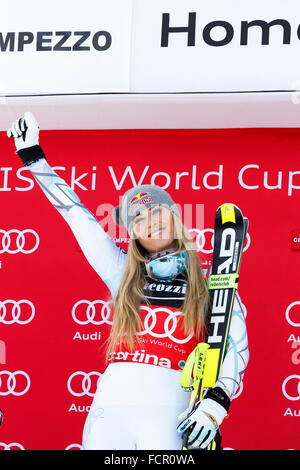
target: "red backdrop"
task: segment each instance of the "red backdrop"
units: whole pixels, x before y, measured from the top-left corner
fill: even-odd
[[[300,357],[299,326],[300,294],[299,290],[300,226],[299,214],[300,188],[300,133],[298,129],[251,129],[223,130],[84,131],[40,131],[40,141],[50,165],[63,167],[57,171],[74,189],[85,206],[95,214],[101,204],[108,204],[108,213],[97,217],[104,227],[111,216],[110,205],[117,205],[122,194],[135,183],[154,183],[164,187],[178,204],[204,204],[204,228],[212,228],[217,207],[224,202],[234,202],[249,220],[249,234],[242,261],[239,292],[246,308],[250,358],[242,386],[232,404],[230,418],[222,425],[224,448],[243,449],[299,449],[299,367]],[[55,449],[77,448],[80,444],[83,426],[99,375],[91,373],[90,380],[74,372],[103,372],[105,368],[102,347],[109,330],[109,324],[99,310],[89,322],[85,304],[74,305],[81,300],[107,300],[109,292],[105,285],[86,261],[70,229],[36,184],[27,168],[20,171],[22,163],[14,153],[14,144],[2,133],[0,140],[0,199],[1,209],[0,232],[1,289],[0,320],[0,404],[5,416],[0,432],[0,448]],[[211,232],[206,231],[199,239],[199,255],[209,263],[211,254]],[[187,174],[176,180],[176,172]],[[126,249],[126,242],[118,242]],[[144,179],[139,181],[144,170]],[[24,238],[17,234],[23,231]]]

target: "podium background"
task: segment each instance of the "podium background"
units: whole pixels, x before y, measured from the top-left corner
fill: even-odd
[[[229,417],[222,426],[223,447],[235,449],[299,449],[299,364],[300,360],[299,323],[300,298],[299,287],[299,251],[291,249],[292,231],[300,231],[299,211],[300,193],[296,188],[288,195],[289,172],[299,171],[293,178],[294,185],[300,187],[299,159],[300,143],[300,129],[214,129],[202,130],[40,131],[40,141],[50,165],[64,167],[56,172],[70,185],[73,169],[77,178],[87,172],[79,181],[87,190],[75,185],[74,189],[84,205],[95,214],[100,204],[117,205],[122,194],[134,184],[128,173],[121,187],[117,191],[111,169],[120,183],[126,169],[129,165],[137,183],[145,167],[150,166],[142,183],[150,184],[152,175],[158,172],[169,173],[170,185],[166,188],[166,176],[155,177],[155,184],[164,186],[178,204],[204,204],[204,228],[212,228],[217,207],[224,202],[234,202],[250,221],[248,245],[242,259],[239,293],[246,308],[250,359],[241,388],[232,404]],[[0,431],[0,448],[49,449],[79,448],[84,424],[92,397],[84,393],[81,376],[70,377],[77,371],[102,373],[105,369],[102,347],[109,331],[109,324],[77,323],[72,316],[72,308],[80,300],[109,300],[109,290],[87,262],[67,224],[46,198],[36,183],[31,190],[29,181],[21,180],[17,172],[23,165],[14,152],[14,142],[0,133],[0,258],[1,302],[26,300],[34,304],[34,316],[30,322],[26,322],[31,313],[29,304],[21,303],[19,320],[14,319],[13,302],[0,304],[0,406],[4,413],[4,421]],[[4,231],[30,229],[38,234],[39,246],[31,253],[21,253],[17,248],[16,233],[11,233],[9,248],[17,253],[7,253]],[[208,189],[203,184],[203,175],[219,171],[219,165],[223,166],[222,189]],[[211,232],[206,232],[205,244],[198,253],[207,267],[211,261],[210,247]],[[259,185],[258,189],[246,189],[238,182],[239,171],[247,165],[260,165],[244,172],[244,182],[248,185]],[[267,183],[271,186],[278,184],[278,172],[282,172],[282,189],[267,189],[264,185],[264,171],[268,176]],[[25,233],[25,250],[34,246],[36,239],[33,233]],[[91,396],[95,392],[98,376],[93,374],[88,389]],[[24,371],[27,375],[15,375],[15,383],[2,371]],[[179,190],[175,188],[175,172],[190,172],[181,178]],[[192,189],[192,165],[197,167],[196,183],[201,189]],[[211,175],[206,178],[210,187],[218,184],[218,176]],[[77,315],[81,322],[87,319],[85,311],[79,308]],[[112,217],[110,211],[98,220],[103,224]],[[32,179],[29,170],[23,170],[21,176]],[[127,242],[118,243],[126,249]]]

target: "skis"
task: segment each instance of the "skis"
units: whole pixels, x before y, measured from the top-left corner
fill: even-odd
[[[215,218],[213,260],[212,267],[208,282],[210,309],[206,333],[205,342],[206,348],[204,353],[205,357],[201,356],[201,369],[195,364],[194,371],[194,380],[193,387],[186,387],[182,384],[184,389],[193,389],[190,406],[202,400],[203,394],[207,388],[214,387],[221,369],[226,351],[231,318],[235,295],[238,285],[240,266],[244,243],[248,228],[248,219],[244,218],[239,208],[233,204],[228,203],[221,206],[217,209]],[[216,450],[218,435],[206,449]],[[188,450],[188,431],[183,438],[183,449]],[[183,382],[187,385],[185,376]]]

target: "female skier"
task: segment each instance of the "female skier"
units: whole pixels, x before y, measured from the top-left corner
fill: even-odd
[[[248,360],[247,335],[244,310],[238,292],[236,294],[229,334],[229,343],[222,367],[215,387],[206,394],[197,408],[192,411],[188,406],[190,396],[179,385],[182,368],[188,356],[200,341],[204,341],[208,293],[205,279],[195,246],[188,231],[181,221],[178,209],[169,194],[158,186],[142,185],[131,188],[123,196],[121,205],[114,209],[113,216],[117,224],[126,226],[130,239],[127,252],[120,248],[102,228],[97,219],[83,205],[73,190],[52,170],[39,143],[39,127],[32,113],[28,112],[21,118],[16,120],[7,131],[8,137],[14,137],[18,155],[28,168],[46,196],[66,221],[74,234],[86,258],[110,290],[114,306],[114,317],[107,350],[107,367],[98,385],[83,431],[83,449],[161,449],[179,450],[182,445],[182,433],[188,429],[190,447],[204,449],[211,442],[227,414],[231,399],[240,385]]]

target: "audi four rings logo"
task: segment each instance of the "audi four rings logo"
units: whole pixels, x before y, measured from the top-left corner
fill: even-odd
[[[146,310],[147,313],[145,317],[142,331],[137,334],[142,335],[148,334],[156,338],[168,338],[178,344],[183,344],[189,341],[193,335],[191,333],[188,337],[181,339],[174,337],[173,334],[176,330],[178,322],[176,317],[183,316],[183,313],[176,311],[175,312],[165,307],[161,307],[153,308],[145,306],[141,306],[141,309]],[[113,301],[106,302],[102,300],[89,301],[85,299],[77,302],[72,309],[72,316],[74,321],[79,324],[84,325],[91,323],[96,325],[107,324],[112,325],[112,323],[109,319],[111,312],[109,305]],[[156,332],[154,331],[157,324],[157,314],[159,312],[161,318],[161,313],[165,313],[167,315],[164,322],[163,331]],[[78,311],[81,304],[87,306],[84,311],[84,318],[77,318],[83,313]],[[96,319],[97,312],[95,306],[98,304],[102,305],[99,313],[98,311],[99,319]]]
[[[74,321],[79,324],[84,325],[91,323],[95,325],[100,325],[105,324],[112,325],[112,321],[109,320],[111,313],[110,304],[114,303],[111,299],[107,302],[102,300],[91,301],[84,299],[75,303],[72,309],[72,316]],[[96,305],[100,305],[101,307],[100,309],[96,309]],[[86,306],[85,309],[80,308],[82,305]]]
[[[210,228],[208,228],[201,230],[196,228],[192,228],[188,230],[190,231],[188,232],[194,232],[196,233],[195,242],[197,249],[197,251],[208,254],[213,253],[214,235],[214,229]],[[246,244],[243,249],[243,253],[244,252],[249,248],[251,240],[250,237],[249,233],[247,232],[246,240]],[[210,243],[207,239],[209,239],[210,237]],[[207,247],[207,244],[209,244],[209,247]],[[211,234],[210,236],[206,234]]]
[[[294,374],[287,377],[284,381],[282,385],[282,391],[285,397],[290,400],[295,401],[300,400],[300,375],[298,375]],[[287,390],[288,387],[288,392]]]
[[[7,231],[0,229],[0,250],[0,254],[5,252],[11,254],[20,253],[29,254],[35,251],[39,244],[39,237],[37,233],[32,229],[28,229],[21,231],[16,229],[12,229]],[[2,244],[2,250],[1,248]]]
[[[138,335],[143,335],[148,334],[156,338],[168,338],[174,342],[178,344],[183,344],[187,342],[192,338],[193,334],[191,334],[187,337],[183,339],[174,338],[173,334],[176,330],[177,326],[177,316],[183,316],[183,313],[177,311],[173,312],[173,311],[165,307],[161,307],[153,308],[146,306],[142,305],[140,310],[146,310],[147,313],[144,320],[144,330],[138,333]],[[164,322],[164,331],[161,333],[153,331],[157,323],[157,312],[166,312],[167,316]]]
[[[94,371],[88,373],[81,371],[75,371],[69,378],[67,384],[68,389],[71,394],[75,396],[80,397],[86,395],[92,397],[95,393],[102,376],[102,374],[98,372]]]
[[[32,321],[34,317],[35,313],[35,308],[33,304],[28,300],[23,300],[17,301],[9,299],[10,300],[0,301],[0,323],[9,324],[15,323],[20,324],[26,324]],[[23,304],[30,306],[26,308],[21,308],[22,303]]]
[[[12,372],[4,370],[0,372],[0,395],[5,396],[11,394],[16,396],[20,396],[26,394],[30,387],[31,381],[30,383],[30,378],[26,372],[22,371],[18,371]]]

